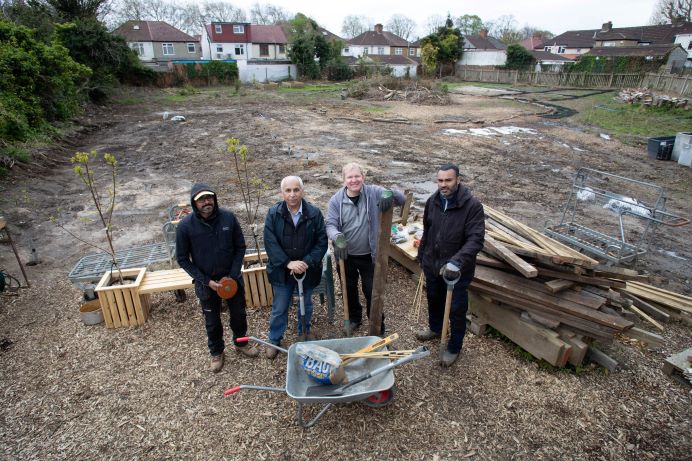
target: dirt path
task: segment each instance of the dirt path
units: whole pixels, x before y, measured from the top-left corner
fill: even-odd
[[[692,345],[687,325],[666,324],[665,347],[652,351],[618,341],[604,347],[624,364],[624,371],[605,375],[592,366],[577,374],[548,371],[514,353],[512,345],[490,337],[468,336],[459,365],[442,371],[431,360],[397,371],[397,400],[379,411],[357,404],[334,407],[314,428],[304,432],[294,424],[296,405],[286,395],[245,392],[230,398],[221,397],[223,389],[241,383],[283,386],[285,361],[249,360],[229,351],[225,369],[217,376],[209,372],[202,319],[195,299],[176,304],[172,294],[155,295],[151,318],[143,328],[116,330],[81,325],[76,307],[82,294],[67,281],[67,272],[90,248],[67,236],[48,219],[53,215],[76,234],[93,239],[96,227],[80,222],[95,215],[67,160],[74,150],[112,152],[119,160],[116,244],[123,247],[162,240],[161,229],[169,206],[187,200],[191,183],[204,180],[218,187],[221,204],[243,214],[224,140],[235,136],[248,146],[261,177],[276,189],[282,176],[296,173],[304,178],[307,197],[323,208],[339,184],[341,165],[356,160],[367,167],[367,181],[414,191],[417,211],[434,188],[434,171],[439,164],[450,161],[461,164],[463,180],[483,202],[541,230],[546,221],[557,222],[576,170],[587,167],[658,184],[668,190],[668,211],[692,217],[692,172],[673,163],[648,160],[645,150],[589,134],[565,120],[557,123],[535,117],[536,108],[512,101],[475,95],[453,95],[452,106],[411,106],[403,102],[339,101],[338,96],[262,93],[233,97],[224,89],[208,91],[183,103],[168,103],[157,93],[134,93],[146,103],[133,106],[115,106],[83,123],[95,128],[61,150],[61,161],[0,182],[1,206],[26,261],[31,247],[37,248],[42,263],[27,269],[34,287],[17,297],[0,297],[0,335],[13,343],[2,351],[0,451],[5,459],[221,459],[462,459],[681,459],[691,452],[690,397],[686,389],[660,373],[662,358]],[[656,276],[670,289],[692,295],[692,226],[662,229],[637,268]],[[425,322],[410,316],[415,284],[402,268],[392,263],[387,293],[388,328],[401,334],[400,349],[414,347],[413,331]],[[339,335],[340,324],[328,322],[324,307],[316,310],[316,326],[325,338]],[[251,311],[251,333],[265,337],[269,312]],[[469,130],[512,125],[528,130],[504,135]],[[10,251],[2,248],[0,267],[18,274]],[[163,122],[164,111],[186,115],[185,123]],[[260,216],[279,198],[273,194],[261,203]],[[407,124],[376,122],[372,118],[406,118]],[[290,326],[287,341],[295,340],[295,326]],[[597,228],[601,223],[593,216],[587,222]]]

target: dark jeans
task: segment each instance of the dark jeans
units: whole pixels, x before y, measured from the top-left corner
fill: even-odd
[[[215,356],[223,353],[225,346],[223,339],[223,328],[221,318],[221,298],[212,290],[208,288],[207,289],[210,296],[204,300],[200,300],[205,320],[205,326],[208,339],[208,347],[211,355]],[[236,295],[230,299],[225,301],[229,309],[230,319],[230,327],[233,334],[233,341],[236,346],[244,346],[245,344],[240,344],[236,342],[237,338],[246,336],[247,330],[246,305],[243,285],[239,283]]]
[[[452,353],[459,353],[461,350],[466,329],[466,315],[468,308],[468,287],[472,280],[472,276],[467,276],[461,278],[455,285],[452,294],[452,300],[450,314],[450,327],[451,333],[447,347],[448,351]],[[447,285],[442,276],[425,272],[426,287],[426,291],[428,303],[429,325],[431,330],[438,333],[442,331],[444,316],[444,312],[447,290]]]
[[[366,312],[369,319],[370,315],[375,264],[373,263],[371,255],[349,255],[345,262],[346,285],[348,300],[349,319],[351,323],[358,324],[362,322],[362,306],[360,302],[358,291],[358,279],[360,276],[362,287],[362,291],[366,301]],[[384,313],[382,313],[381,335],[385,334]]]

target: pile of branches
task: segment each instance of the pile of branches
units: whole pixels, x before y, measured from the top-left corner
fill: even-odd
[[[435,89],[431,89],[414,81],[413,83],[401,89],[391,89],[382,85],[378,85],[378,99],[389,101],[397,100],[410,102],[415,104],[434,105],[445,105],[449,104],[449,98],[446,92]]]
[[[648,107],[662,107],[687,108],[688,98],[683,97],[679,98],[666,95],[657,95],[647,88],[627,88],[619,92],[617,99],[628,104],[638,103]]]

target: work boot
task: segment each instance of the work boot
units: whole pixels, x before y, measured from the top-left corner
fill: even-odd
[[[440,334],[441,333],[432,331],[429,327],[424,329],[420,330],[415,333],[415,337],[420,341],[426,341],[441,337],[440,336]]]
[[[452,353],[446,349],[442,352],[441,356],[440,363],[442,367],[448,367],[452,365],[457,359],[459,355],[459,353]]]
[[[258,356],[259,355],[259,351],[257,347],[253,345],[237,346],[236,344],[236,351],[237,351],[243,354],[248,357],[253,358]]]
[[[303,334],[299,335],[296,342],[312,341],[317,339],[317,335],[312,331],[311,331],[306,334],[308,335]]]
[[[267,359],[273,360],[278,354],[279,350],[273,347],[268,346],[264,346],[264,353]]]
[[[212,356],[211,363],[211,368],[212,372],[217,373],[223,368],[224,362],[224,357],[223,353],[219,355]]]

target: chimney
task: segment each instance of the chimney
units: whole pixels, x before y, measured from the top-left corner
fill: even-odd
[[[383,31],[383,25],[381,24],[376,24],[374,27],[374,31],[381,34]]]
[[[603,24],[601,30],[602,33],[610,32],[612,29],[612,21],[608,21],[608,22]]]
[[[486,39],[488,35],[488,29],[484,29],[486,28],[480,30],[479,34],[481,38]]]

